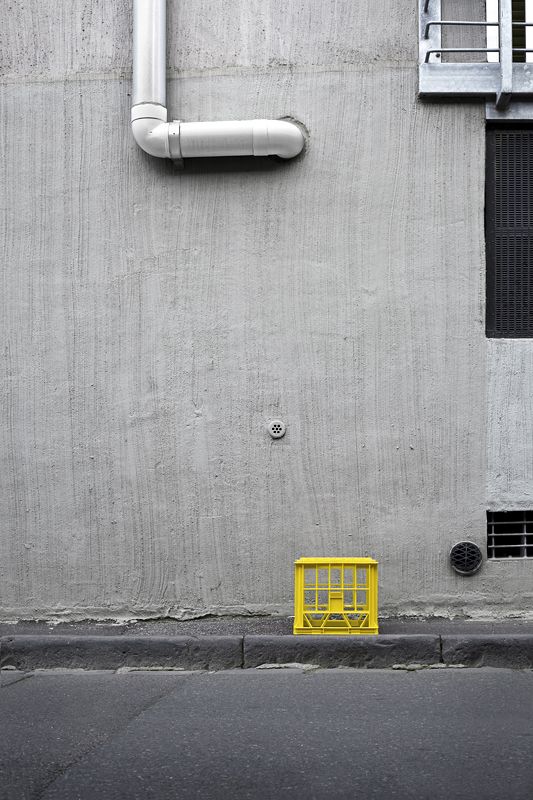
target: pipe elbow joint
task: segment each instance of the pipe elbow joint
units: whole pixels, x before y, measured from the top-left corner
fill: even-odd
[[[284,159],[290,159],[300,154],[305,146],[305,137],[300,127],[294,122],[287,120],[258,120],[254,122],[253,135],[253,148],[255,156],[268,155],[276,155]]]
[[[169,131],[169,124],[167,120],[167,109],[161,106],[145,103],[132,107],[131,123],[133,136],[136,142],[143,151],[152,156],[163,158],[170,158]]]

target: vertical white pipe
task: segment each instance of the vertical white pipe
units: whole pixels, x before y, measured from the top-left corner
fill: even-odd
[[[155,104],[166,107],[166,0],[134,0],[133,77],[132,105],[147,103]]]

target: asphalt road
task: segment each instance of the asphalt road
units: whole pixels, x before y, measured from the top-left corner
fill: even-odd
[[[386,670],[276,670],[239,670],[214,673],[144,672],[74,672],[0,673],[0,799],[5,800],[108,800],[167,799],[240,800],[246,798],[321,800],[408,798],[434,800],[531,800],[533,793],[533,672],[498,669],[448,669],[411,672]]]

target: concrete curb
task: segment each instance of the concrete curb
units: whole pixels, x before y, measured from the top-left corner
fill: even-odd
[[[11,666],[24,671],[43,668],[117,669],[121,667],[152,667],[181,668],[191,670],[222,670],[242,667],[243,659],[242,651],[243,643],[242,636],[165,637],[82,636],[16,636],[0,638],[0,667]]]
[[[295,663],[314,664],[324,667],[338,667],[379,668],[390,667],[397,663],[407,664],[414,663],[426,665],[440,663],[440,636],[422,634],[408,636],[397,635],[359,636],[271,636],[249,635],[244,637],[244,667],[255,667],[268,663]]]
[[[533,668],[533,634],[473,634],[451,635],[425,634],[389,634],[374,636],[215,635],[171,636],[17,635],[0,637],[0,667],[11,667],[23,671],[60,668],[73,669],[118,669],[122,667],[203,670],[254,668],[267,664],[311,664],[326,668],[349,667],[372,669],[386,668],[395,665],[443,665],[472,667]]]
[[[331,667],[344,666],[370,668],[383,668],[398,663],[434,664],[440,661],[440,636],[423,634],[408,636],[399,635],[365,636],[329,636],[255,635],[236,636],[158,637],[21,635],[0,638],[0,667],[8,666],[27,671],[42,668],[117,669],[121,667],[152,667],[218,670],[238,668],[253,668],[264,664],[303,663]]]
[[[471,667],[480,667],[485,666],[515,668],[533,668],[533,634],[517,634],[477,635],[448,635],[442,636],[442,658],[444,663],[453,665],[460,664]]]

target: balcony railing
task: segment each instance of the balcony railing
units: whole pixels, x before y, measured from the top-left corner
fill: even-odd
[[[512,0],[499,0],[499,15],[497,20],[455,20],[441,19],[441,0],[419,0],[420,7],[419,34],[419,94],[424,98],[457,96],[468,97],[482,97],[495,100],[497,110],[504,110],[515,95],[522,98],[533,93],[533,64],[513,60],[516,54],[528,54],[533,50],[525,47],[513,47],[513,29],[533,27],[533,23],[512,21]],[[458,46],[449,47],[442,44],[442,32],[454,29],[496,28],[498,32],[498,47]],[[497,61],[488,60],[488,54],[497,54]],[[458,60],[460,54],[468,54],[468,60]]]

